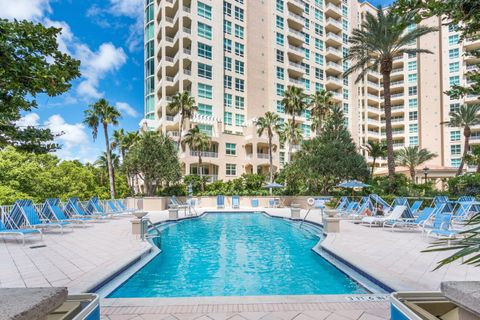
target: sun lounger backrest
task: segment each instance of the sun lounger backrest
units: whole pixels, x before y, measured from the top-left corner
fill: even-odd
[[[25,218],[22,212],[19,201],[16,201],[16,202],[9,212],[6,216],[7,217],[3,217],[5,224],[8,229],[17,229],[22,226],[25,225]]]
[[[39,216],[32,205],[26,205],[28,206],[24,206],[20,209],[22,210],[26,220],[28,224],[33,226],[36,225],[42,224],[42,221],[41,221]]]
[[[418,200],[414,202],[410,208],[411,211],[414,215],[418,211],[423,203],[423,201],[422,200]]]
[[[342,196],[336,208],[336,210],[341,210],[345,208],[348,204],[348,198],[344,196]]]
[[[119,200],[116,200],[118,206],[121,210],[125,210],[127,209],[126,207],[121,200],[117,199]]]
[[[3,230],[7,230],[7,229],[4,223],[0,220],[0,231]]]
[[[452,218],[452,214],[448,213],[443,213],[442,215],[441,213],[441,217],[440,221],[441,225],[440,225],[439,229],[444,230],[448,230],[451,224]]]
[[[217,206],[224,206],[224,196],[222,195],[218,195],[217,198]]]
[[[386,217],[389,220],[396,220],[400,219],[406,210],[408,208],[405,206],[398,206],[394,207],[390,214]]]

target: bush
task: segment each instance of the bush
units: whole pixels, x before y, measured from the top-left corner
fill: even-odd
[[[472,173],[470,174],[466,174],[456,177],[452,178],[448,180],[448,189],[451,194],[457,196],[468,195],[472,196],[476,196],[480,194],[480,173]]]

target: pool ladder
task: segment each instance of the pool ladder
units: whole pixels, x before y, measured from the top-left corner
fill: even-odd
[[[153,240],[157,239],[161,239],[161,232],[156,225],[152,223],[150,219],[146,218],[142,218],[141,228],[141,237],[142,241],[148,240],[149,239],[153,239]],[[149,233],[150,228],[151,229],[155,230],[156,234],[149,234]],[[156,243],[155,241],[155,243],[160,249],[160,242]]]

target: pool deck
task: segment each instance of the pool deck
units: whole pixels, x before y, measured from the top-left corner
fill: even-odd
[[[135,260],[147,255],[151,248],[149,244],[131,235],[131,216],[114,219],[83,228],[79,227],[62,236],[59,232],[50,232],[44,235],[43,241],[28,241],[24,247],[20,242],[0,238],[0,287],[34,287],[67,286],[70,292],[84,292],[90,290]],[[183,320],[198,319],[209,320],[232,319],[242,320],[273,319],[388,319],[388,302],[378,295],[374,302],[366,296],[358,299],[351,299],[345,296],[245,297],[196,298],[180,299],[102,299],[102,318],[111,320],[130,319],[160,319]],[[328,235],[322,246],[356,267],[396,290],[438,290],[441,280],[480,280],[480,269],[461,265],[456,263],[433,272],[434,265],[448,253],[420,253],[430,244],[417,232],[393,232],[356,225],[348,221],[341,221],[341,233]],[[265,211],[271,215],[281,217],[290,217],[290,209],[243,208],[239,211]],[[155,222],[165,221],[169,215],[166,211],[149,213],[150,219]],[[321,224],[320,211],[312,211],[307,219]],[[215,208],[205,208],[198,212],[211,211]]]

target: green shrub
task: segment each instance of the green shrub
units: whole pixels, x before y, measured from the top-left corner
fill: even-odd
[[[466,174],[456,177],[452,178],[448,180],[448,189],[451,194],[457,196],[468,195],[472,196],[476,196],[480,194],[480,173],[472,173],[470,174]]]

